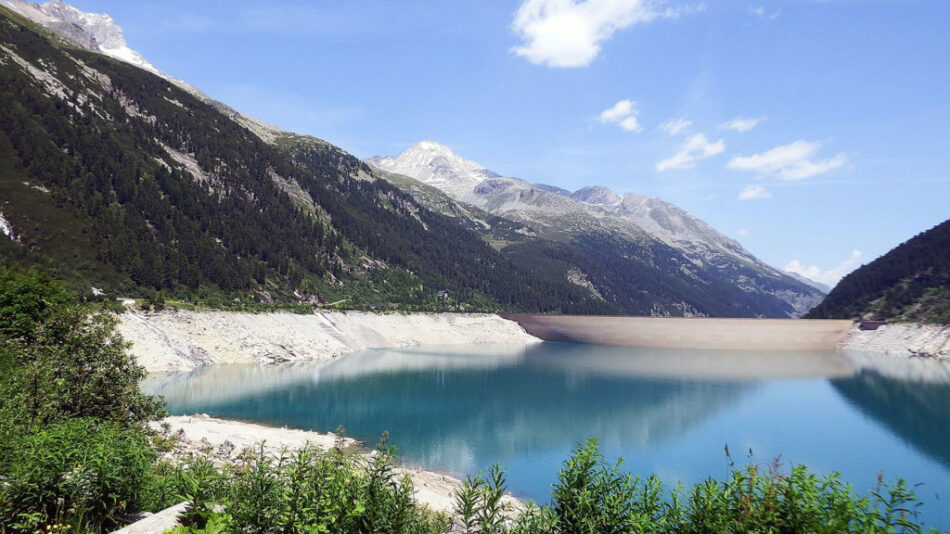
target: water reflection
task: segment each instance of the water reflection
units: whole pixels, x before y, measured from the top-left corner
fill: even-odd
[[[219,366],[168,377],[149,386],[150,391],[166,396],[172,413],[206,412],[223,416],[327,431],[344,424],[349,434],[368,441],[388,429],[406,458],[444,470],[467,473],[485,459],[515,456],[520,450],[567,449],[588,437],[598,436],[606,448],[647,447],[684,434],[688,429],[738,401],[743,395],[757,387],[755,381],[765,376],[805,376],[846,375],[851,369],[832,353],[746,353],[603,347],[545,343],[526,347],[496,346],[464,350],[444,348],[410,351],[362,351],[323,365]]]
[[[834,388],[844,397],[866,415],[886,426],[890,431],[899,436],[914,447],[950,468],[950,387],[942,383],[910,381],[887,377],[875,372],[864,371],[851,378],[832,381]]]
[[[625,457],[628,471],[644,475],[658,472],[667,484],[727,476],[729,468],[722,453],[723,442],[738,452],[754,448],[758,462],[781,455],[786,462],[804,463],[821,472],[838,470],[862,492],[874,487],[878,471],[925,483],[930,500],[950,491],[950,386],[899,380],[902,374],[934,380],[943,375],[931,366],[842,356],[831,352],[731,352],[648,349],[546,343],[527,346],[492,346],[397,351],[375,350],[353,354],[325,364],[287,364],[276,366],[217,366],[182,375],[153,377],[146,390],[165,395],[172,413],[202,413],[329,432],[344,424],[349,435],[371,444],[388,429],[402,459],[434,469],[467,474],[499,461],[508,468],[511,487],[521,496],[545,500],[559,466],[576,443],[596,436],[607,458]],[[937,502],[925,511],[934,525],[950,524]]]

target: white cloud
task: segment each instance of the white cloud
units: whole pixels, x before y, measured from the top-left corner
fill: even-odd
[[[671,157],[660,161],[655,165],[656,171],[664,171],[674,169],[689,169],[694,167],[697,161],[722,153],[726,147],[725,143],[721,139],[714,142],[708,141],[704,134],[701,133],[688,137],[677,153]]]
[[[764,6],[754,6],[749,8],[749,13],[755,16],[769,19],[770,20],[774,20],[778,18],[781,14],[781,10],[776,10],[770,14]]]
[[[690,127],[693,123],[693,121],[683,118],[678,118],[669,120],[660,125],[659,128],[670,136],[675,136],[681,133]]]
[[[799,180],[826,173],[843,166],[848,162],[845,154],[840,153],[831,158],[817,161],[813,160],[821,144],[817,143],[799,140],[789,144],[776,147],[765,152],[748,156],[735,156],[727,164],[727,168],[746,171],[752,171],[765,175],[774,175],[783,180]]]
[[[731,130],[743,133],[756,127],[759,123],[763,121],[764,117],[752,118],[737,117],[729,121],[720,124],[718,129],[727,130]]]
[[[615,32],[638,23],[644,23],[662,17],[674,18],[682,14],[696,9],[663,9],[660,2],[648,0],[525,0],[516,12],[512,27],[523,42],[520,46],[513,47],[512,51],[535,64],[564,68],[585,66],[595,59],[600,52],[602,43],[610,39]]]
[[[741,190],[738,196],[738,200],[743,200],[764,199],[771,198],[771,193],[762,186],[758,185],[749,185]]]
[[[842,278],[860,265],[859,260],[863,254],[858,250],[852,250],[850,257],[831,269],[824,270],[815,265],[805,265],[797,260],[792,260],[784,267],[784,271],[794,273],[817,282],[825,284],[831,287],[835,286]]]
[[[624,99],[619,101],[613,106],[603,111],[600,115],[600,120],[605,123],[610,122],[618,122],[628,115],[634,112],[634,107],[635,103],[633,101]]]
[[[745,229],[741,229],[737,231],[737,235],[741,237],[744,237],[749,235],[749,230]]]
[[[637,132],[642,129],[637,117],[639,112],[634,101],[625,99],[619,101],[613,106],[601,112],[599,118],[602,123],[612,123],[627,131]]]
[[[637,132],[642,129],[640,125],[636,116],[629,116],[619,122],[619,126],[623,129],[627,131]]]

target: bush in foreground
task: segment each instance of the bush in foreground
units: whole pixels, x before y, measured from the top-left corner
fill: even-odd
[[[341,444],[327,452],[307,447],[290,453],[267,454],[262,446],[255,453],[246,453],[238,465],[215,469],[207,460],[199,458],[187,464],[168,469],[165,475],[166,504],[188,500],[190,508],[175,533],[198,532],[290,533],[305,532],[408,534],[435,534],[449,531],[450,521],[444,515],[436,514],[416,505],[413,500],[413,485],[407,476],[396,474],[391,450],[381,446],[369,461],[357,453],[345,451]]]
[[[62,283],[39,271],[0,268],[0,532],[6,533],[54,530],[78,532],[106,531],[116,524],[122,514],[149,508],[154,456],[143,423],[160,414],[161,402],[140,392],[138,382],[145,374],[128,352],[128,346],[114,330],[115,317],[86,308]]]
[[[677,534],[804,533],[919,533],[923,528],[915,521],[920,503],[900,478],[892,487],[879,482],[877,489],[862,498],[836,474],[820,476],[810,472],[803,466],[796,466],[784,474],[776,462],[764,469],[757,465],[735,470],[725,482],[709,479],[686,490],[680,486],[667,495],[657,477],[643,479],[620,471],[620,464],[610,465],[604,462],[593,439],[577,448],[561,469],[548,506],[533,505],[506,528],[497,528],[497,515],[484,513],[485,506],[494,500],[493,496],[504,491],[504,479],[496,468],[488,479],[469,479],[463,495],[474,490],[484,496],[472,515],[461,498],[459,502],[464,524],[466,516],[476,518],[463,532],[470,533],[506,532],[512,534],[568,534],[673,533]]]
[[[151,504],[152,468],[156,456],[145,434],[137,429],[123,427],[116,423],[86,418],[71,420],[51,425],[20,440],[16,449],[9,457],[5,483],[0,488],[0,525],[11,532],[33,532],[46,525],[62,525],[76,532],[97,532],[117,525],[123,515],[145,509]]]
[[[270,458],[260,450],[235,467],[216,470],[204,459],[172,470],[168,475],[177,489],[169,503],[187,498],[193,507],[175,534],[225,532],[282,533],[311,532],[358,533],[442,533],[451,531],[469,534],[594,534],[661,533],[681,534],[758,533],[916,533],[924,531],[916,520],[918,500],[900,479],[893,486],[881,485],[866,496],[859,496],[836,475],[819,476],[798,465],[785,474],[777,465],[736,469],[726,481],[707,480],[687,490],[681,487],[667,493],[656,476],[644,479],[620,471],[620,465],[605,464],[594,439],[578,447],[560,470],[549,505],[531,505],[519,515],[504,505],[506,485],[503,469],[495,465],[488,474],[469,477],[456,499],[456,517],[450,520],[412,504],[412,482],[394,475],[390,450],[377,455],[367,467],[359,457],[338,448],[326,453],[307,449]]]

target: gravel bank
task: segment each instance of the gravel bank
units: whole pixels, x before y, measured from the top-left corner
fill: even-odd
[[[186,456],[190,454],[200,454],[207,455],[218,464],[236,461],[242,451],[248,448],[255,449],[262,441],[269,452],[279,453],[282,449],[293,450],[309,444],[323,450],[332,448],[338,438],[334,435],[293,429],[272,427],[235,421],[213,418],[206,415],[169,417],[152,425],[158,430],[165,423],[171,432],[180,437],[174,450],[169,456]],[[437,512],[454,513],[455,493],[462,488],[462,481],[446,474],[401,466],[396,469],[397,474],[407,474],[412,481],[415,492],[414,496],[417,503]],[[513,497],[507,496],[503,501],[514,511],[522,510],[525,505]],[[346,438],[346,446],[360,446],[355,440]],[[373,451],[363,453],[367,457],[374,455]]]
[[[839,347],[843,351],[876,353],[891,356],[918,356],[944,359],[950,357],[950,325],[941,325],[898,323],[881,325],[877,330],[863,331],[854,326]]]
[[[927,382],[950,383],[950,325],[926,325],[903,323],[881,325],[877,330],[861,331],[855,325],[839,346],[839,350],[846,355],[858,371],[868,370],[894,378]]]
[[[119,315],[119,331],[126,340],[133,343],[132,351],[139,363],[150,373],[188,371],[205,365],[229,363],[268,363],[292,361],[327,361],[347,353],[370,348],[401,348],[426,345],[445,345],[499,343],[536,343],[538,339],[527,334],[518,324],[493,314],[453,314],[449,313],[379,314],[360,312],[328,312],[305,315],[286,313],[267,313],[257,314],[236,312],[168,310],[152,314],[131,310]]]

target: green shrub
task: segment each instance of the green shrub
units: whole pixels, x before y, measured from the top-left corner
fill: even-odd
[[[48,324],[65,309],[72,307],[76,301],[75,296],[66,289],[64,284],[48,275],[35,270],[27,270],[0,268],[0,337],[10,339],[20,339],[30,343],[35,337],[36,331],[43,325]]]
[[[391,449],[382,448],[366,465],[361,457],[338,447],[325,452],[309,447],[276,455],[268,454],[262,445],[255,453],[247,453],[237,465],[210,472],[206,460],[197,460],[179,467],[169,474],[178,501],[188,500],[191,508],[177,532],[209,532],[222,528],[249,533],[311,532],[405,534],[432,534],[448,531],[449,522],[445,517],[416,506],[412,498],[413,486],[408,477],[396,476]],[[222,505],[223,511],[214,511],[214,504]]]
[[[710,479],[695,485],[687,494],[679,487],[666,497],[658,478],[642,479],[621,473],[618,464],[608,465],[603,462],[595,441],[591,440],[578,447],[560,471],[550,506],[531,506],[526,514],[511,524],[509,532],[521,534],[628,533],[712,534],[769,533],[919,533],[923,528],[915,521],[920,503],[902,479],[890,486],[879,480],[876,490],[861,498],[835,474],[821,476],[810,472],[803,466],[795,466],[785,473],[777,462],[764,467],[753,465],[733,471],[732,476],[723,482]]]
[[[0,532],[33,532],[33,526],[63,524],[77,529],[96,530],[112,526],[120,515],[144,508],[154,477],[151,472],[154,456],[142,423],[162,412],[160,400],[141,394],[138,384],[145,372],[135,364],[126,344],[115,332],[115,318],[105,313],[93,313],[59,282],[39,272],[0,268],[0,457]]]
[[[4,401],[0,413],[0,443],[12,443],[17,436],[28,435],[49,424],[77,417],[120,421],[130,425],[150,419],[161,413],[160,400],[141,394],[138,383],[146,375],[128,352],[128,346],[115,331],[115,317],[104,313],[90,313],[77,303],[77,298],[55,280],[34,272],[0,269],[0,355],[0,391]],[[0,464],[8,450],[0,444]]]
[[[7,532],[33,532],[46,525],[66,524],[77,532],[102,531],[113,527],[122,515],[145,509],[150,491],[152,465],[156,457],[141,429],[123,427],[116,423],[85,419],[74,419],[53,425],[19,440],[9,461],[4,484],[0,486],[0,523]]]

